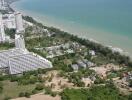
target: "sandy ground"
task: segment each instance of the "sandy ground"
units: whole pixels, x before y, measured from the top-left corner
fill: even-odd
[[[86,88],[89,84],[89,86],[93,84],[94,82],[90,80],[92,79],[88,78],[82,78],[82,80],[85,84],[85,86]]]
[[[95,71],[96,73],[102,77],[106,77],[107,75],[106,76],[107,69],[103,67],[92,67],[94,68],[89,68]]]
[[[46,81],[45,85],[48,86],[52,87],[52,91],[59,92],[61,92],[64,88],[69,87],[67,88],[72,88],[74,84],[73,83],[69,83],[68,80],[69,79],[66,79],[62,77],[61,78],[58,74],[58,71],[50,71],[52,72],[48,72],[47,75],[43,76],[46,77],[52,77],[52,80],[50,81]]]
[[[48,95],[44,95],[43,93],[41,93],[33,95],[29,98],[21,97],[23,98],[10,99],[13,100],[61,100],[61,97],[60,96],[52,97]]]
[[[102,65],[99,67],[95,67],[89,68],[93,70],[97,73],[97,74],[104,78],[105,77],[107,76],[107,72],[111,71],[112,70],[116,70],[117,71],[121,69],[121,68],[123,68],[113,64],[108,64],[106,65]]]

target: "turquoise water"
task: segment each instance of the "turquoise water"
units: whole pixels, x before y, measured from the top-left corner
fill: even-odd
[[[130,53],[132,53],[132,38],[131,40],[132,34],[132,0],[22,0],[13,4],[16,8],[23,11],[28,12],[27,14],[30,14],[35,16],[39,18],[39,20],[43,20],[43,22],[53,25],[59,26],[67,31],[69,30],[70,31],[77,35],[87,38],[92,38],[100,42],[105,44],[119,47]]]

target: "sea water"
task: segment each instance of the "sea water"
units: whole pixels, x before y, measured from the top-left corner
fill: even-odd
[[[57,27],[62,29],[66,31],[84,38],[90,39],[91,38],[96,40],[105,45],[110,45],[116,47],[122,48],[125,51],[129,52],[130,56],[132,52],[132,0],[20,0],[20,1],[13,3],[12,6],[16,9],[21,11],[28,15],[29,15],[37,19],[47,25]]]

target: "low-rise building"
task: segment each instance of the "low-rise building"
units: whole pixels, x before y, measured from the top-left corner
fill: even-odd
[[[6,28],[11,29],[16,29],[16,27],[15,14],[13,13],[9,13],[11,14],[4,14],[3,17],[3,23]]]
[[[77,72],[79,68],[80,67],[76,64],[72,64],[71,66],[74,72]]]
[[[96,54],[94,50],[89,50],[89,53],[91,56],[95,56]]]
[[[87,66],[82,60],[78,60],[77,63],[79,67],[86,68]]]

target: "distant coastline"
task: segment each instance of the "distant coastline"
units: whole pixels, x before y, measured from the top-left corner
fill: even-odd
[[[14,7],[14,4],[13,5],[11,4],[10,6],[15,10],[17,11],[20,11],[23,15],[27,15],[32,17],[39,22],[43,23],[45,25],[47,26],[55,27],[61,29],[62,31],[66,31],[70,33],[74,33],[73,31],[70,31],[70,30],[68,31],[68,29],[66,29],[64,27],[60,27],[60,26],[54,25],[53,24],[49,22],[49,23],[44,23],[45,22],[45,20],[43,20],[41,18],[39,18],[40,16],[39,17],[36,17],[35,13],[34,14],[32,12],[31,13],[28,13],[28,11],[27,12],[19,10],[19,8],[16,7]],[[94,38],[86,38],[85,36],[78,36],[82,38],[86,38],[86,39],[89,39],[90,41],[95,42],[102,44],[114,50],[119,51],[121,54],[124,54],[130,56],[132,58],[132,55],[130,55],[130,52],[128,53],[128,52],[126,52],[127,50],[124,50],[120,48],[119,46],[118,47],[112,46],[111,45],[104,44],[99,41],[98,41],[95,39]],[[12,3],[17,2],[18,1],[19,2],[20,0],[13,0],[13,2]],[[32,13],[32,14],[31,13]],[[41,16],[42,17],[42,16]],[[78,34],[77,34],[78,35]]]

